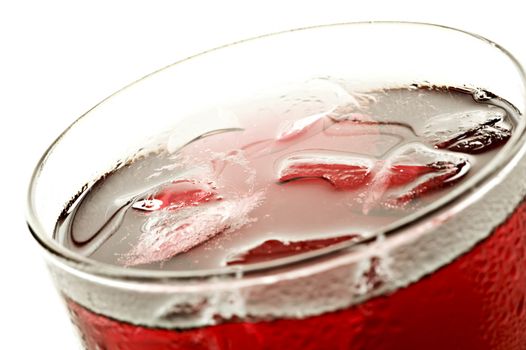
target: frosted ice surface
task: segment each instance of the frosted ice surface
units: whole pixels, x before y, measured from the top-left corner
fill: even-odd
[[[220,233],[234,232],[254,220],[249,217],[250,212],[260,204],[264,197],[262,191],[234,198],[210,203],[202,205],[185,207],[177,210],[163,210],[152,212],[144,224],[137,242],[129,252],[120,259],[121,263],[126,266],[166,261],[176,255],[187,251]]]
[[[506,142],[511,136],[511,126],[505,120],[505,111],[494,108],[486,110],[477,110],[440,114],[429,119],[425,125],[423,133],[426,140],[434,144],[439,148],[446,148],[453,151],[468,153],[480,153],[499,146]]]
[[[279,162],[278,167],[277,176],[280,182],[295,180],[303,178],[321,178],[328,181],[335,187],[339,189],[344,189],[357,188],[365,183],[374,164],[374,159],[359,155],[355,155],[348,153],[335,151],[331,152],[318,151],[316,152],[299,152],[291,155]]]

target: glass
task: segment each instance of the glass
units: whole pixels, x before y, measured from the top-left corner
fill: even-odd
[[[430,207],[385,230],[367,244],[352,246],[343,242],[327,249],[239,269],[235,267],[193,272],[131,269],[104,264],[71,252],[52,239],[55,224],[65,204],[81,189],[127,158],[157,146],[152,137],[190,121],[191,116],[229,101],[242,101],[261,91],[314,77],[332,76],[345,79],[354,87],[371,89],[430,82],[435,85],[481,87],[511,102],[522,116],[526,108],[524,70],[506,50],[479,36],[446,27],[425,24],[380,22],[329,25],[271,34],[211,50],[156,71],[110,96],[77,120],[48,149],[37,166],[30,186],[28,220],[31,232],[42,247],[55,284],[66,301],[86,349],[246,349],[280,349],[285,345],[290,349],[518,349],[526,345],[526,269],[525,237],[526,205],[522,204],[526,191],[526,171],[524,123],[520,123],[512,138],[482,172]],[[389,273],[385,275],[379,288],[362,283],[380,255],[389,257]],[[219,128],[212,117],[196,124],[200,134]],[[192,139],[194,130],[189,130],[183,138]]]

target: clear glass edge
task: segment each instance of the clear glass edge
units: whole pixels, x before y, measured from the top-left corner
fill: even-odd
[[[129,282],[167,282],[175,280],[200,280],[215,277],[229,276],[246,278],[253,274],[266,272],[283,268],[287,268],[325,258],[329,258],[354,253],[360,248],[353,243],[344,242],[322,249],[288,258],[279,259],[269,262],[254,264],[247,268],[229,267],[195,272],[183,271],[156,271],[133,268],[133,269],[102,263],[72,252],[59,244],[46,234],[34,210],[33,199],[33,193],[38,181],[39,174],[53,150],[57,146],[64,135],[83,118],[96,108],[128,88],[142,81],[175,65],[180,64],[207,53],[263,38],[299,31],[310,30],[332,27],[356,25],[385,24],[435,27],[453,31],[471,36],[492,46],[503,53],[514,64],[526,87],[526,74],[523,68],[516,58],[507,50],[488,39],[477,34],[439,24],[419,22],[391,21],[365,21],[361,22],[346,22],[313,26],[298,28],[266,34],[234,42],[204,51],[175,62],[150,73],[136,80],[113,93],[95,105],[83,114],[63,131],[53,142],[43,154],[33,172],[27,193],[26,218],[27,224],[32,235],[53,259],[71,272],[79,272],[86,277],[97,277],[103,282],[121,286],[120,280],[125,284]],[[439,205],[431,206],[425,210],[415,213],[375,234],[369,241],[373,241],[376,236],[380,235],[391,236],[402,230],[420,224],[438,212],[456,204],[471,202],[481,188],[499,178],[499,174],[506,168],[511,169],[513,165],[512,161],[526,141],[524,122],[521,129],[505,146],[495,159],[496,166],[481,177],[474,180],[470,187],[465,187],[459,192],[449,194]],[[459,196],[468,192],[468,196]],[[494,186],[490,184],[488,190]]]

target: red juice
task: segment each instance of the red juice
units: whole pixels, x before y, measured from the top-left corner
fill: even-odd
[[[400,255],[390,251],[383,232],[423,215],[491,170],[489,165],[508,141],[519,120],[514,108],[503,100],[485,91],[439,87],[415,86],[356,93],[331,80],[317,79],[296,90],[218,111],[218,125],[228,125],[201,133],[197,121],[193,139],[180,139],[179,130],[158,137],[163,146],[125,162],[80,193],[65,210],[58,222],[54,238],[66,247],[99,262],[134,269],[202,273],[213,270],[237,270],[242,279],[244,272],[266,263],[276,263],[345,246],[358,251],[377,244],[381,251],[372,255],[353,274],[349,300],[328,293],[308,301],[298,297],[296,306],[277,298],[271,308],[252,308],[251,302],[273,304],[262,297],[240,294],[227,311],[205,298],[165,312],[143,319],[96,311],[68,297],[68,307],[88,349],[282,349],[436,349],[521,349],[526,342],[524,300],[526,293],[525,277],[524,230],[526,206],[520,205],[501,226],[480,236],[478,245],[452,249],[428,246],[430,256],[445,255],[439,265],[413,275],[419,260],[408,253],[402,282],[396,275]],[[306,290],[313,295],[328,286],[307,284]],[[194,321],[185,315],[200,315]]]
[[[281,319],[259,322],[243,322],[238,320],[214,326],[185,330],[169,330],[149,328],[118,321],[92,312],[73,302],[68,302],[73,321],[79,329],[88,348],[139,350],[154,349],[282,349],[284,345],[289,349],[438,349],[485,349],[498,350],[523,349],[526,342],[526,312],[525,307],[526,285],[520,282],[526,280],[526,235],[526,204],[522,204],[490,237],[453,262],[410,286],[346,309],[301,319]]]

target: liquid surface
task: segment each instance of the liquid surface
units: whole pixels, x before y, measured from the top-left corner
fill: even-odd
[[[345,241],[360,242],[380,230],[432,204],[479,172],[511,136],[516,123],[511,107],[493,96],[480,91],[472,93],[455,89],[412,87],[362,93],[348,92],[342,84],[317,78],[294,90],[272,94],[239,106],[218,110],[213,126],[193,120],[163,137],[165,148],[136,159],[101,178],[68,208],[57,225],[55,238],[70,249],[105,263],[150,269],[183,270],[208,269],[267,261],[322,248]]]
[[[441,350],[445,349],[510,350],[523,350],[526,343],[526,333],[523,328],[526,323],[526,283],[520,283],[526,279],[526,250],[526,203],[522,203],[506,221],[485,240],[457,260],[406,288],[400,289],[392,294],[372,299],[355,306],[306,318],[284,318],[255,322],[235,320],[216,325],[185,330],[171,330],[145,327],[119,321],[94,313],[71,301],[67,301],[73,321],[81,331],[87,349],[116,349],[134,350],[165,349],[179,350],[186,349],[204,349],[239,350],[250,349],[281,350],[285,346],[290,350],[360,349],[377,350]]]

